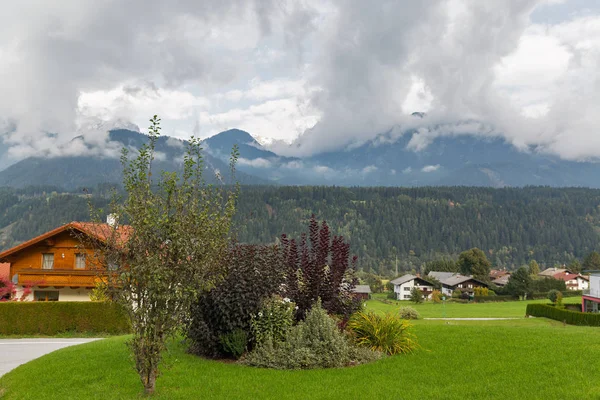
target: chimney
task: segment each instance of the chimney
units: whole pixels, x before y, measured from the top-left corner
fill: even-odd
[[[117,214],[111,213],[112,214],[108,214],[106,218],[106,223],[111,227],[116,228],[118,224],[118,218]]]

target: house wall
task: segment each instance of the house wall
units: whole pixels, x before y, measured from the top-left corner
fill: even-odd
[[[23,300],[30,301],[35,301],[35,291],[49,291],[51,292],[58,291],[58,301],[81,301],[83,302],[90,301],[90,294],[91,290],[84,288],[63,288],[57,289],[54,287],[41,287],[33,286],[29,295]],[[16,297],[19,298],[23,295],[24,288],[22,286],[18,286],[17,289]]]
[[[59,301],[89,301],[89,293],[98,279],[98,272],[93,263],[94,258],[91,250],[80,249],[80,240],[72,236],[70,232],[65,231],[45,240],[18,251],[6,258],[10,263],[10,278],[18,276],[17,284],[19,289],[17,293],[18,298],[22,295],[24,286],[32,286],[32,293],[28,296],[28,300],[34,300],[33,290],[54,291],[59,291]],[[54,254],[53,269],[42,269],[44,252]],[[86,253],[86,268],[76,268],[76,255],[80,253]]]
[[[431,293],[434,289],[434,287],[430,285],[417,284],[415,279],[412,280],[401,285],[394,285],[394,291],[396,295],[396,300],[410,300],[411,291],[415,287],[425,292],[423,297],[427,299],[431,299]]]
[[[592,297],[596,298],[600,298],[600,274],[592,274],[591,276],[590,274],[589,289],[589,296]]]

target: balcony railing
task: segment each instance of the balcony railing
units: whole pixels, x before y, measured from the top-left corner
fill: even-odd
[[[598,298],[600,298],[600,290],[598,289],[586,289],[582,291],[583,293],[583,295]]]

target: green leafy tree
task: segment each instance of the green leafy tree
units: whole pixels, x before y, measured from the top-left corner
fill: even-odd
[[[411,289],[410,300],[416,304],[424,302],[423,301],[423,293],[419,288],[415,287],[413,287],[412,291]]]
[[[539,264],[538,264],[536,260],[532,259],[529,263],[529,274],[532,276],[537,276],[540,272]]]
[[[448,259],[440,259],[425,263],[424,272],[423,272],[426,276],[429,272],[433,271],[444,272],[459,272],[459,268],[457,264],[454,260]]]
[[[527,294],[531,292],[532,285],[532,281],[531,277],[527,268],[521,267],[511,275],[506,286],[506,291],[510,294],[516,296],[521,296],[526,297]]]
[[[570,272],[575,273],[580,273],[582,270],[582,266],[579,260],[575,259],[568,264],[567,268]]]
[[[477,248],[472,248],[472,249],[462,252],[459,257],[457,265],[461,273],[465,275],[471,275],[476,278],[483,281],[488,281],[491,264],[483,251]]]
[[[583,262],[583,269],[588,270],[600,270],[600,255],[598,252],[594,251],[587,255]]]
[[[154,175],[152,167],[155,156],[155,147],[160,134],[160,119],[154,115],[149,128],[149,141],[139,149],[138,155],[132,158],[125,148],[122,153],[124,199],[114,197],[110,209],[120,222],[127,222],[128,226],[96,224],[98,236],[107,238],[105,242],[94,242],[96,261],[108,265],[108,283],[115,299],[123,305],[129,316],[133,334],[128,343],[135,365],[147,395],[153,393],[167,339],[174,336],[189,319],[190,306],[200,294],[214,287],[223,277],[223,263],[230,241],[229,233],[238,193],[238,186],[212,186],[206,184],[203,176],[204,168],[199,138],[191,138],[184,159],[182,173],[168,172]],[[233,149],[230,164],[233,173],[237,158],[237,149]],[[100,222],[101,211],[91,207],[93,220]]]

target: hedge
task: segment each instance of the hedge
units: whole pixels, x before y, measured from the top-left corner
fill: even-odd
[[[510,295],[493,295],[491,296],[475,296],[474,299],[475,302],[498,302],[515,301],[516,299],[514,296]]]
[[[600,313],[586,313],[557,308],[553,306],[544,304],[528,304],[526,310],[526,315],[538,317],[543,317],[567,323],[571,325],[590,326],[600,326]]]
[[[53,335],[65,332],[75,332],[119,334],[130,332],[129,323],[125,311],[118,304],[106,302],[0,302],[0,335]]]

